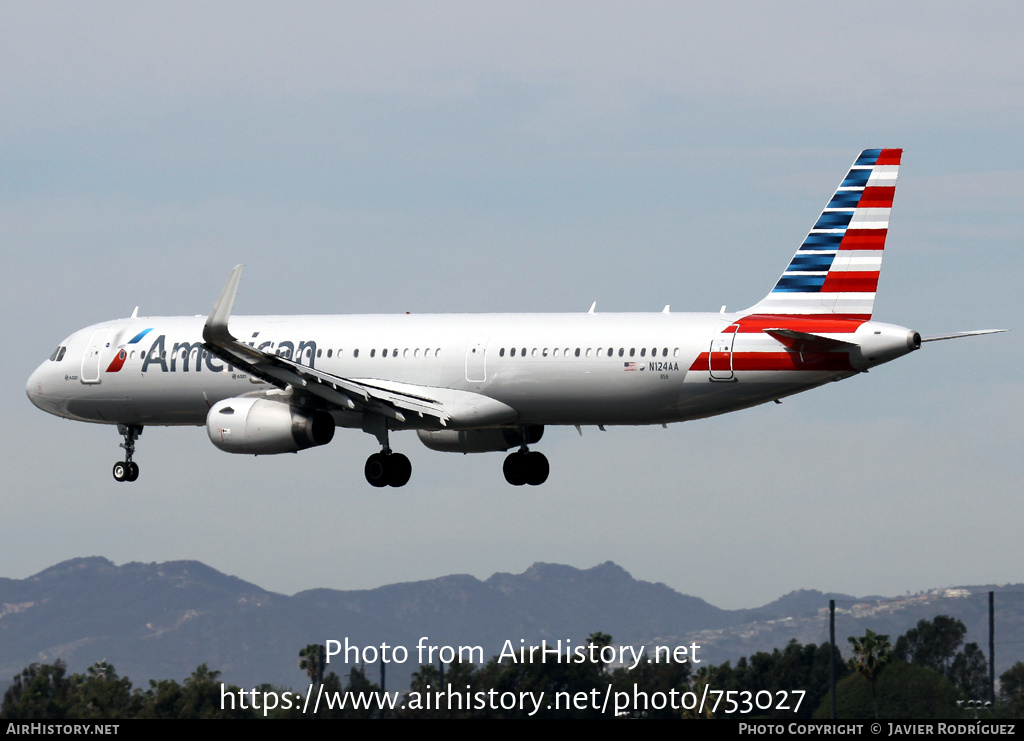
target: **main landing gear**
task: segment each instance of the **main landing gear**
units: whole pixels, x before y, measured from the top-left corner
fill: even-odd
[[[135,449],[135,441],[141,434],[143,429],[142,425],[118,425],[118,431],[124,438],[124,442],[119,446],[125,450],[125,460],[115,463],[112,470],[114,479],[119,482],[134,482],[139,477],[139,466],[132,460]]]
[[[411,461],[402,453],[393,453],[389,449],[369,456],[364,467],[364,472],[367,482],[376,487],[390,486],[395,487],[402,487],[409,481],[412,470]]]
[[[375,487],[391,486],[396,488],[404,486],[410,479],[412,468],[410,461],[404,454],[392,452],[389,443],[388,427],[386,418],[380,415],[364,415],[363,422],[363,430],[375,436],[382,447],[382,451],[369,456],[364,467],[364,474],[368,483]]]
[[[520,450],[507,456],[503,465],[503,472],[507,482],[515,486],[521,486],[525,484],[536,486],[544,483],[548,478],[550,467],[546,456],[539,452],[530,452],[524,444]]]

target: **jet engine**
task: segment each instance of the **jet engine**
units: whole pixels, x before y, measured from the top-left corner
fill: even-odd
[[[327,411],[302,409],[286,403],[263,398],[236,397],[217,402],[209,411],[206,425],[209,437],[215,446],[226,452],[245,454],[274,454],[292,452],[329,443],[334,436],[335,422]]]
[[[528,425],[526,429],[526,440],[523,439],[522,428],[497,428],[458,430],[443,430],[437,431],[417,430],[417,434],[421,442],[430,449],[443,452],[471,453],[505,451],[523,444],[533,444],[541,439],[544,429],[543,425]]]

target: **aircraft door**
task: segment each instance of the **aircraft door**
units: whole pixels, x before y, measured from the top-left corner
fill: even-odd
[[[104,349],[108,346],[111,339],[117,332],[117,328],[103,328],[94,332],[87,345],[82,361],[80,380],[82,384],[100,384],[100,364]]]
[[[476,382],[478,383],[486,381],[486,359],[487,337],[482,338],[472,338],[467,346],[465,368],[466,366],[466,380],[470,382]]]
[[[712,340],[709,351],[709,376],[711,381],[736,381],[733,368],[733,350],[736,334],[738,330],[738,325],[732,324],[720,333],[715,335]]]

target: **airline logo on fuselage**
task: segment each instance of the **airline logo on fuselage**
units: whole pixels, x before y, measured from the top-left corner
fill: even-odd
[[[199,372],[204,364],[210,372],[222,372],[226,367],[217,357],[205,350],[203,341],[168,343],[166,335],[160,334],[144,354],[141,371],[158,370],[165,372]],[[295,342],[284,340],[277,344],[275,353],[273,341],[264,341],[258,347],[253,341],[248,344],[262,352],[271,352],[284,359],[304,358],[304,364],[311,368],[314,367],[317,354],[317,346],[315,341],[303,341]],[[106,369],[109,374],[120,371],[127,358],[127,351],[122,347]],[[146,330],[137,335],[128,344],[135,343],[151,330]],[[170,352],[166,351],[170,343]],[[233,370],[230,365],[227,370]]]

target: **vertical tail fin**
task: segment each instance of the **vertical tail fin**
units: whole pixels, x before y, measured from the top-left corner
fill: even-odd
[[[861,153],[812,228],[773,290],[749,311],[760,314],[839,315],[861,319],[871,319],[902,149],[869,149]]]

